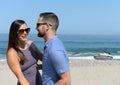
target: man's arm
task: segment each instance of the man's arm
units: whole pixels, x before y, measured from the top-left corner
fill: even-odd
[[[68,72],[66,72],[59,74],[60,78],[60,80],[54,84],[57,85],[70,85],[71,81],[70,74],[69,70]]]
[[[58,50],[54,51],[55,50],[51,51],[52,56],[50,56],[50,59],[54,68],[54,69],[57,73],[58,74],[60,79],[56,82],[55,83],[54,85],[70,85],[71,81],[70,76],[70,67],[68,57],[64,51],[62,50]]]

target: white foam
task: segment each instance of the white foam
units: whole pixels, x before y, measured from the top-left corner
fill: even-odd
[[[7,60],[5,59],[0,59],[0,62],[5,61]]]
[[[113,59],[120,59],[120,55],[115,55],[114,54]]]
[[[93,61],[94,57],[92,56],[88,56],[86,57],[69,57],[69,59],[92,59]]]
[[[82,57],[69,57],[69,59],[89,59],[94,60],[94,56],[89,56],[85,57],[81,56]],[[120,59],[120,55],[113,55],[113,59]]]

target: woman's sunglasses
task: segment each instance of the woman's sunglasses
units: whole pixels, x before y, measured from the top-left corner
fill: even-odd
[[[19,33],[21,34],[25,32],[28,33],[30,32],[30,28],[25,28],[27,29],[22,29],[18,30],[18,34]]]

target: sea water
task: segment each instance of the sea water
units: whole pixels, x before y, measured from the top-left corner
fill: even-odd
[[[82,58],[83,59],[93,59],[93,56],[96,55],[101,52],[109,52],[115,59],[119,59],[120,57],[120,35],[68,35],[58,34],[58,36],[62,41],[67,51],[69,58],[76,59]],[[8,42],[8,34],[0,34],[0,61],[5,60],[6,60],[6,54]],[[38,38],[37,35],[38,34],[29,34],[29,39],[34,41],[34,42],[41,51],[43,52],[44,44],[44,40],[42,38]]]

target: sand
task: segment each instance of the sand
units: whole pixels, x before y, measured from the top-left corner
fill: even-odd
[[[71,71],[71,79],[72,85],[120,85],[120,60],[97,60],[81,59],[70,59]],[[15,76],[11,71],[7,65],[5,61],[4,62],[0,62],[0,85],[16,85],[17,80]]]

